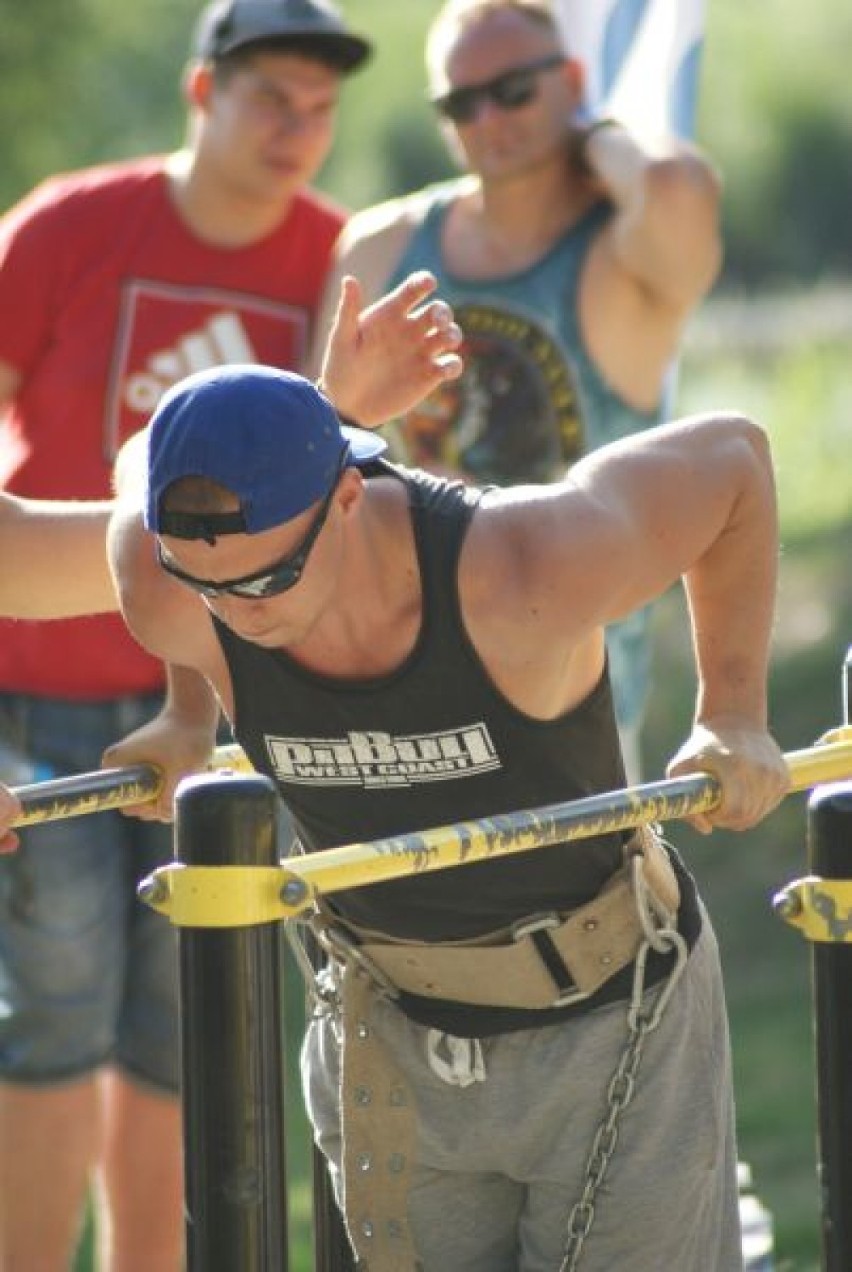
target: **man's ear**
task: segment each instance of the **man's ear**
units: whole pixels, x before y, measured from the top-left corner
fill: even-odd
[[[184,98],[189,106],[203,112],[208,111],[213,89],[213,70],[209,63],[199,62],[192,62],[185,68],[182,84]]]
[[[582,124],[589,113],[586,101],[586,73],[584,64],[576,58],[567,57],[564,64],[563,73],[572,95],[574,117],[577,124]]]
[[[344,513],[348,514],[355,509],[363,498],[364,490],[364,478],[358,467],[350,466],[345,468],[338,485],[337,494],[338,502]]]

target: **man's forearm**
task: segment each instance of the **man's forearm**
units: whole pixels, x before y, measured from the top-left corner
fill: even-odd
[[[106,550],[106,530],[112,506],[109,502],[65,502],[23,499],[4,493],[0,498],[0,615],[23,619],[53,619],[114,611],[118,606],[107,563]]]
[[[618,121],[601,121],[592,125],[580,142],[581,164],[598,183],[615,208],[611,235],[614,250],[624,269],[662,300],[689,307],[711,285],[721,262],[719,227],[720,183],[714,168],[696,148],[675,140],[665,141],[655,151],[641,143]]]
[[[182,727],[196,730],[202,735],[209,735],[211,753],[214,746],[220,715],[220,704],[207,679],[199,673],[189,668],[168,663],[166,671],[167,685],[165,709]]]
[[[593,122],[580,136],[578,147],[581,165],[588,173],[599,181],[607,195],[618,210],[625,214],[641,207],[644,197],[646,174],[653,160],[622,123],[613,119],[602,119]]]
[[[773,470],[767,439],[761,430],[756,427],[740,438],[740,466],[738,492],[727,522],[719,537],[685,578],[698,674],[697,721],[736,717],[764,727],[767,717],[767,674],[775,606],[779,542]]]

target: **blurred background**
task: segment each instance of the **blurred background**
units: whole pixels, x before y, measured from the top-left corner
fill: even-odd
[[[773,724],[785,750],[803,748],[842,719],[841,663],[852,636],[852,96],[847,85],[852,13],[849,0],[708,0],[696,135],[724,174],[726,260],[721,280],[689,329],[678,380],[677,412],[729,407],[745,410],[767,425],[776,449],[784,546],[773,677]],[[795,796],[748,838],[716,834],[708,841],[679,828],[673,835],[698,876],[720,936],[727,979],[737,1079],[741,1156],[752,1163],[757,1189],[775,1215],[778,1272],[814,1272],[819,1266],[819,1202],[815,1163],[814,1078],[808,948],[771,910],[771,895],[784,883],[806,871],[806,796]],[[40,179],[55,171],[180,145],[184,123],[178,84],[198,0],[26,0],[0,0],[0,207],[6,208]],[[351,24],[378,41],[373,67],[346,85],[337,143],[319,184],[352,209],[411,189],[452,172],[426,101],[421,54],[423,35],[439,4],[435,0],[343,0]],[[657,609],[656,682],[645,738],[647,778],[659,777],[691,717],[693,682],[680,595],[672,592]],[[308,1269],[307,1143],[297,1095],[292,1102],[293,1212],[300,1244],[293,1267]],[[294,1044],[299,1030],[300,990],[293,975],[288,1000]]]

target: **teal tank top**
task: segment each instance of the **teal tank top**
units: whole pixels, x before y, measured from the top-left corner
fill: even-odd
[[[393,287],[414,269],[429,269],[438,279],[438,294],[451,305],[464,334],[465,371],[459,380],[443,386],[395,425],[392,446],[395,457],[418,467],[441,463],[464,469],[479,484],[509,485],[559,480],[573,461],[595,448],[661,422],[664,400],[651,412],[630,407],[606,381],[587,353],[580,331],[577,300],[581,271],[592,243],[612,214],[608,203],[598,202],[532,266],[511,275],[483,280],[467,280],[448,272],[442,261],[441,238],[445,216],[461,185],[457,180],[436,185],[424,193],[430,203],[424,219],[412,237],[387,286]],[[634,728],[641,718],[649,681],[648,614],[643,610],[609,630],[607,639],[617,716],[621,726]]]

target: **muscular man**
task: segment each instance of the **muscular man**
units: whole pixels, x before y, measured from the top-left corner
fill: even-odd
[[[429,89],[444,136],[465,175],[356,214],[347,223],[337,249],[337,270],[357,274],[370,297],[415,267],[433,270],[465,333],[465,374],[402,419],[398,436],[405,459],[437,472],[459,471],[477,484],[556,481],[582,453],[660,422],[666,407],[666,382],[687,317],[710,286],[719,267],[718,182],[710,164],[694,147],[668,139],[651,148],[613,120],[583,121],[583,67],[564,47],[551,0],[447,0],[433,21],[425,50]],[[639,774],[639,730],[648,681],[647,615],[637,613],[610,633],[609,642],[617,712],[632,777]]]
[[[788,784],[784,760],[767,731],[766,678],[778,549],[773,475],[767,439],[749,419],[723,414],[683,420],[598,449],[554,484],[483,492],[387,463],[375,435],[342,427],[328,401],[306,380],[265,367],[204,372],[174,387],[152,418],[144,451],[144,491],[120,500],[109,547],[125,615],[137,638],[156,655],[197,669],[210,681],[254,766],[274,779],[293,812],[306,852],[619,788],[624,778],[604,653],[604,627],[651,601],[682,576],[688,597],[698,682],[694,726],[669,771],[714,770],[722,780],[723,802],[695,824],[746,830],[777,804]],[[507,857],[336,893],[316,922],[330,952],[337,992],[310,1025],[304,1056],[306,1096],[317,1139],[333,1166],[356,1253],[373,1268],[503,1272],[560,1267],[597,1127],[608,1113],[607,1090],[637,1020],[655,1004],[661,1020],[648,1034],[582,1257],[587,1271],[731,1272],[740,1265],[730,1061],[715,941],[692,880],[675,851],[649,835],[604,834],[523,857]],[[380,990],[346,951],[366,941]]]

